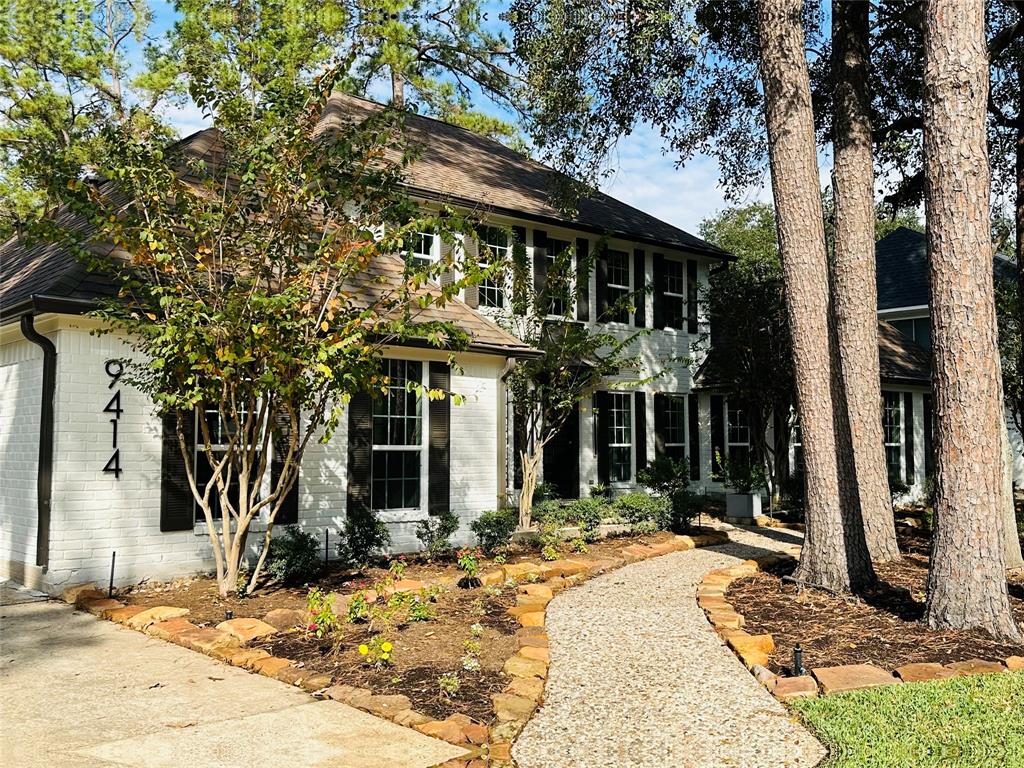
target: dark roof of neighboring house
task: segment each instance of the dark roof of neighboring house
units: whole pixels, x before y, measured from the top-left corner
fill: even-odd
[[[406,124],[411,140],[420,146],[420,152],[407,172],[407,182],[411,192],[460,204],[599,233],[727,260],[733,258],[727,252],[695,236],[602,193],[580,200],[575,215],[567,215],[552,203],[552,191],[565,177],[553,170],[496,141],[443,121],[419,115],[409,115]],[[383,109],[381,104],[336,93],[328,100],[321,122],[327,130],[331,124],[353,119]]]
[[[899,227],[876,243],[876,279],[879,310],[924,306],[930,304],[929,275],[926,237],[924,233],[905,227]],[[994,273],[998,276],[1012,279],[1014,274],[1014,264],[998,256],[993,259]]]
[[[923,385],[929,385],[931,365],[929,353],[922,347],[885,321],[878,321],[878,341],[880,372],[881,379],[884,383]],[[730,387],[722,369],[723,356],[729,353],[719,346],[711,349],[694,376],[694,389],[707,390],[726,390]]]
[[[22,314],[46,312],[74,313],[87,311],[96,307],[98,302],[116,296],[117,284],[110,276],[92,271],[64,244],[49,242],[27,242],[17,237],[0,245],[0,322],[9,322]],[[452,323],[470,337],[469,350],[512,357],[540,354],[493,322],[457,299],[451,299],[442,307],[433,304],[416,312],[414,319],[419,322],[442,321]],[[400,283],[404,273],[404,262],[400,256],[383,255],[372,263],[359,283],[347,286],[357,300],[369,305],[375,295]],[[220,145],[216,131],[207,128],[174,145],[190,156],[207,158],[219,151]],[[82,219],[64,208],[57,214],[56,221],[62,228],[79,232],[88,225]],[[439,292],[437,285],[427,284],[418,293]],[[98,253],[109,252],[109,246],[97,243],[92,248]]]

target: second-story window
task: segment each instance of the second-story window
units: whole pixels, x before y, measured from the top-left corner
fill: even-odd
[[[683,262],[672,259],[666,259],[664,263],[665,277],[663,300],[664,321],[665,327],[681,330],[685,327],[686,318],[685,309],[685,271]]]
[[[487,267],[496,262],[506,263],[510,256],[511,249],[508,232],[503,228],[491,226],[484,226],[479,229],[480,249],[480,267]],[[479,286],[479,306],[501,308],[504,304],[504,284],[503,277],[499,274],[482,281]]]
[[[569,242],[557,240],[549,240],[547,256],[547,290],[550,301],[549,314],[555,316],[566,316],[570,309],[572,269],[572,255],[567,253],[572,246]]]
[[[610,322],[629,323],[630,314],[628,301],[631,290],[629,256],[626,252],[616,251],[608,251],[606,256],[607,266],[607,295],[608,311],[606,320]]]
[[[409,256],[409,262],[413,268],[423,268],[429,265],[434,259],[434,245],[436,237],[433,233],[419,232],[413,236]]]

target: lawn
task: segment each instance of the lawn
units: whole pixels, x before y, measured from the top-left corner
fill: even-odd
[[[981,768],[1024,767],[1024,671],[956,678],[944,681],[896,685],[821,698],[794,701],[794,706],[830,750],[830,758],[823,764],[829,768]]]

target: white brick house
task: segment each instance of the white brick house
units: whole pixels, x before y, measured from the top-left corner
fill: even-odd
[[[165,427],[143,395],[119,381],[107,362],[129,355],[130,347],[114,334],[97,335],[88,311],[114,288],[57,246],[8,241],[0,249],[0,575],[54,592],[69,583],[106,578],[116,551],[115,582],[163,579],[213,568],[205,525],[197,522],[189,498],[182,496],[166,463],[182,460],[168,452]],[[650,371],[669,368],[656,385],[615,396],[601,412],[615,417],[617,424],[598,423],[592,402],[583,403],[568,442],[575,449],[548,466],[549,479],[571,477],[565,495],[585,495],[588,486],[604,479],[621,489],[634,487],[637,470],[664,445],[666,403],[672,403],[674,436],[668,450],[690,457],[697,482],[708,479],[711,459],[706,412],[690,394],[692,370],[675,359],[685,354],[707,321],[696,314],[695,292],[712,267],[730,256],[693,236],[604,195],[581,201],[576,216],[566,216],[548,201],[555,173],[492,141],[434,120],[411,116],[409,127],[424,149],[406,177],[410,194],[427,207],[442,201],[478,216],[495,231],[510,231],[522,240],[541,280],[547,247],[555,240],[592,253],[604,243],[595,273],[586,275],[585,301],[567,311],[577,322],[604,322],[626,334],[634,327],[654,327],[639,349]],[[457,542],[470,542],[469,521],[503,503],[515,484],[510,417],[503,377],[516,358],[533,352],[490,320],[503,309],[503,285],[483,285],[444,310],[474,339],[450,374],[449,388],[465,397],[464,405],[422,409],[421,482],[413,505],[385,502],[376,512],[389,527],[395,551],[417,549],[416,525],[440,502],[461,519]],[[372,469],[349,444],[356,415],[353,405],[329,444],[309,443],[289,514],[278,518],[316,533],[332,553],[354,487],[372,484]],[[410,345],[385,352],[414,375],[447,374],[447,353]],[[604,317],[609,291],[637,291],[653,288],[634,314],[614,319]],[[330,101],[325,122],[349,111],[378,108],[370,103],[338,96]],[[446,427],[443,451],[427,440],[432,420],[443,419]],[[428,236],[421,245],[423,258],[438,258],[441,242]],[[445,461],[447,482],[438,487],[428,471],[438,461]],[[615,426],[622,440],[610,446],[608,436]],[[209,140],[204,131],[184,141]]]

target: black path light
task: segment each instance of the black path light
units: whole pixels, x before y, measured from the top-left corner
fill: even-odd
[[[793,648],[793,672],[794,676],[801,676],[807,673],[803,665],[803,649],[799,643]]]
[[[112,598],[113,596],[115,563],[116,561],[116,551],[112,551],[111,565],[110,570],[109,582],[108,589],[108,598]]]

